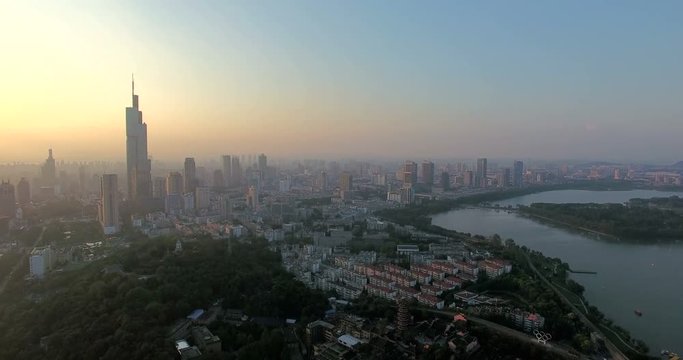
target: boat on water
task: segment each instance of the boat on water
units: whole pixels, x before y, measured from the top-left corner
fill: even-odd
[[[642,317],[642,312],[640,310],[636,309],[634,311],[635,315],[640,317],[641,315]]]

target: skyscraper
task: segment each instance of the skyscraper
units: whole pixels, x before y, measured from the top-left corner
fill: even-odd
[[[259,170],[263,173],[261,174],[265,173],[267,166],[267,156],[263,153],[258,156],[258,170]]]
[[[18,183],[17,186],[17,200],[20,206],[21,205],[25,205],[30,203],[30,185],[27,179],[23,177],[22,177]]]
[[[49,155],[41,169],[42,181],[42,185],[47,186],[51,186],[55,185],[56,179],[56,171],[55,160],[53,157],[53,153],[52,149],[48,149]]]
[[[511,184],[511,169],[509,168],[502,168],[497,175],[497,186],[505,188],[510,186]]]
[[[446,171],[445,171],[441,173],[440,183],[442,188],[445,190],[449,190],[450,188],[450,174]]]
[[[16,210],[15,189],[13,185],[8,182],[2,181],[0,184],[0,216],[6,216],[13,219],[16,215]]]
[[[242,182],[242,175],[243,177],[242,170],[240,164],[240,160],[238,156],[233,156],[232,158],[231,175],[232,182],[231,186],[241,186]]]
[[[512,179],[512,183],[514,187],[522,187],[523,185],[523,162],[521,161],[515,161],[513,165]]]
[[[126,108],[126,134],[127,138],[126,142],[127,158],[127,176],[128,196],[129,200],[146,200],[150,198],[152,190],[151,177],[151,162],[148,157],[147,136],[147,125],[143,122],[142,113],[139,109],[138,96],[134,92],[134,80],[132,83],[132,106]]]
[[[225,186],[225,179],[223,175],[223,171],[219,169],[215,169],[213,175],[213,187],[216,188],[221,188]]]
[[[434,182],[434,163],[430,161],[424,160],[421,165],[422,175],[422,181],[423,183],[431,186]]]
[[[487,186],[487,160],[488,159],[484,158],[477,159],[477,163],[475,177],[475,186],[478,187],[483,188]]]
[[[196,175],[196,166],[194,158],[189,157],[185,158],[184,165],[184,193],[194,193],[197,184]]]
[[[476,186],[475,182],[474,181],[474,174],[471,170],[467,170],[463,172],[463,185],[467,187],[472,187]]]
[[[249,208],[253,210],[258,210],[259,206],[259,195],[258,188],[254,186],[250,186],[246,195],[246,203]]]
[[[103,174],[101,181],[101,185],[99,209],[99,219],[105,234],[109,235],[117,233],[119,230],[118,185],[117,176],[116,174]]]
[[[403,169],[402,167],[403,176],[402,180],[404,184],[411,184],[413,185],[417,183],[418,176],[418,172],[417,163],[408,160],[404,164]]]
[[[173,214],[179,214],[182,212],[184,204],[183,201],[183,195],[182,197],[184,183],[183,182],[183,176],[178,172],[170,172],[166,180],[166,187],[165,209],[166,213]]]
[[[152,194],[154,199],[165,199],[167,192],[166,178],[162,177],[155,177],[153,181],[153,194]]]
[[[182,194],[184,185],[183,180],[183,175],[178,172],[171,172],[168,176],[166,181],[167,187],[167,195],[178,195]]]
[[[326,192],[328,187],[328,179],[327,174],[324,170],[322,171],[321,171],[318,182],[319,182],[319,188],[321,192]]]
[[[222,158],[222,163],[224,182],[224,186],[228,187],[231,186],[232,181],[231,180],[232,176],[231,167],[231,156],[229,155],[223,155]]]

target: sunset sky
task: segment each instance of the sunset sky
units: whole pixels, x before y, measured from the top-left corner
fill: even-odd
[[[432,157],[516,157],[670,161],[683,160],[683,1],[262,1],[0,1],[0,162],[43,160],[49,147],[63,160],[125,159],[125,107],[130,105],[130,77],[135,72],[136,88],[149,133],[150,156],[164,160],[262,152],[280,156],[425,158]]]

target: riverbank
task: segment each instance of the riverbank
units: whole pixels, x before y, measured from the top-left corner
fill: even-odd
[[[517,214],[521,216],[527,217],[531,219],[539,220],[541,222],[564,227],[573,230],[577,230],[591,234],[608,238],[617,241],[621,239],[613,235],[583,227],[577,226],[570,223],[564,222],[559,220],[536,214],[523,212],[524,211],[518,211]]]

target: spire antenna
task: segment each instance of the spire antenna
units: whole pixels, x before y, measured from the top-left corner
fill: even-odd
[[[132,94],[133,96],[135,92],[134,91],[134,73],[131,74],[132,84]]]

